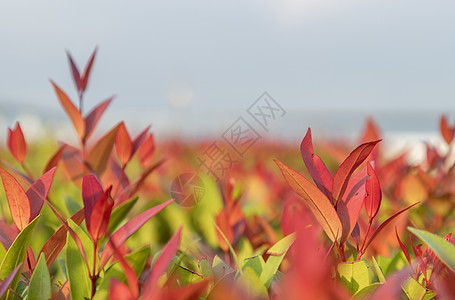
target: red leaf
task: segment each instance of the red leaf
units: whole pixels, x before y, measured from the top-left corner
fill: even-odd
[[[38,256],[44,253],[48,267],[50,267],[57,257],[65,245],[67,236],[67,230],[62,224],[58,229],[46,242],[40,252]],[[71,218],[77,225],[80,225],[84,219],[84,209],[80,209],[79,211],[74,214]]]
[[[83,75],[81,78],[81,83],[82,91],[85,91],[87,87],[88,83],[88,81],[92,67],[96,55],[97,49],[97,47],[96,46],[86,67]]]
[[[53,86],[61,104],[71,120],[78,136],[81,140],[83,138],[85,130],[85,121],[80,112],[73,103],[67,95],[52,81],[50,82]]]
[[[89,173],[89,169],[87,167],[84,163],[80,156],[80,151],[76,148],[70,145],[64,144],[64,148],[62,152],[62,159],[65,172],[70,179],[74,181],[80,181],[85,174]],[[77,184],[80,185],[80,183]]]
[[[411,263],[411,261],[409,253],[404,245],[401,241],[397,232],[397,228],[395,226],[395,231],[397,239],[399,243],[400,247],[405,255],[407,260],[409,263],[410,265]]]
[[[112,149],[114,145],[118,129],[119,129],[119,125],[118,125],[112,129],[100,139],[90,151],[87,158],[87,162],[96,173],[96,174],[101,175],[105,169],[109,159]]]
[[[53,177],[56,169],[56,166],[44,174],[27,190],[26,194],[30,203],[30,217],[29,222],[36,218],[40,212],[45,200],[42,200],[47,198],[47,197],[53,181]]]
[[[67,51],[67,55],[70,65],[72,71],[72,75],[76,88],[79,93],[82,91],[82,84],[80,74],[78,69],[72,58],[71,54]]]
[[[150,131],[150,126],[147,126],[133,141],[133,151],[132,149],[133,155],[138,150],[146,139],[149,129]]]
[[[178,300],[199,299],[206,292],[209,285],[212,281],[209,279],[204,280],[189,284],[179,288],[169,288],[168,290],[164,291],[152,299],[158,299],[162,300],[167,299]]]
[[[370,163],[371,162],[367,162],[367,170],[369,177],[366,182],[365,209],[369,218],[372,219],[375,217],[379,209],[381,203],[382,195],[380,184],[376,174]]]
[[[447,119],[445,115],[442,115],[440,119],[440,130],[443,137],[447,144],[451,144],[452,141],[454,137],[455,132],[455,128],[451,128],[448,123]]]
[[[234,237],[234,231],[230,224],[229,225],[229,220],[225,209],[222,209],[218,214],[215,219],[216,224],[223,233],[231,245],[232,243],[233,245]],[[227,251],[229,250],[229,246],[219,231],[217,231],[216,234],[219,246],[223,251]]]
[[[326,195],[329,200],[333,203],[332,197],[333,179],[331,175],[326,166],[319,156],[314,153],[312,142],[311,130],[309,127],[307,133],[302,142],[300,148],[302,157],[307,168],[311,176],[320,190]]]
[[[14,279],[19,271],[20,269],[21,271],[22,265],[23,263],[21,262],[1,283],[0,286],[0,297],[4,297],[3,296],[8,289]]]
[[[360,212],[364,202],[365,196],[365,183],[367,179],[367,173],[366,168],[364,168],[356,174],[350,179],[346,190],[347,192],[343,195],[342,200],[338,204],[336,210],[342,224],[343,230],[341,236],[340,243],[344,243],[349,237],[357,222],[359,218]]]
[[[374,232],[369,239],[365,246],[363,250],[364,253],[370,244],[379,233],[394,219],[401,214],[419,203],[421,202],[417,202],[397,212],[391,216],[382,223],[379,226]],[[367,238],[366,236],[365,239]]]
[[[332,194],[336,205],[343,195],[346,190],[347,185],[352,174],[370,154],[374,147],[380,140],[369,142],[362,144],[352,151],[350,154],[339,167],[334,177],[333,190]]]
[[[128,287],[122,282],[114,278],[112,278],[110,282],[109,289],[109,299],[114,300],[132,300],[136,299]]]
[[[300,174],[279,161],[275,159],[275,161],[280,169],[286,181],[297,194],[303,198],[304,202],[311,211],[318,222],[322,227],[330,239],[334,241],[337,236],[339,238],[342,231],[342,226],[339,218],[329,199],[313,184]]]
[[[351,233],[351,235],[354,240],[356,244],[357,250],[359,249],[360,239],[360,229],[358,223],[356,223]]]
[[[17,122],[16,127],[12,130],[8,128],[8,134],[7,141],[8,147],[15,160],[22,164],[23,164],[24,161],[26,157],[27,152],[25,140],[19,122]]]
[[[373,118],[369,117],[368,119],[367,117],[366,127],[363,133],[361,141],[363,143],[372,141],[380,139],[382,135],[378,127],[374,121]],[[373,150],[370,157],[372,161],[377,161],[377,160],[379,156],[379,145],[373,149]]]
[[[90,221],[87,226],[88,231],[95,245],[98,241],[106,232],[110,218],[114,202],[110,197],[109,194],[112,188],[112,186],[106,190],[99,198],[94,205],[92,212],[90,216]]]
[[[169,200],[165,202],[149,209],[143,212],[131,220],[121,227],[113,234],[111,240],[113,244],[117,247],[125,242],[128,237],[129,237],[140,228],[149,220],[163,209],[175,200]],[[101,256],[100,263],[100,270],[104,267],[111,257],[114,252],[112,247],[109,242],[103,252]]]
[[[115,144],[116,151],[119,158],[122,166],[125,166],[131,158],[132,154],[133,146],[132,141],[125,126],[123,121],[122,121],[119,126],[117,133]]]
[[[103,189],[101,185],[95,175],[91,174],[83,177],[82,186],[82,195],[84,207],[84,212],[87,228],[90,228],[91,218],[92,213],[96,202],[104,193]]]
[[[62,157],[63,151],[66,145],[64,143],[63,145],[59,147],[59,148],[53,155],[49,160],[46,165],[43,171],[43,173],[44,173],[55,167],[57,167],[58,163]]]
[[[69,281],[67,280],[60,288],[58,293],[56,296],[55,300],[71,300],[70,290],[69,285]],[[48,266],[49,268],[49,263]]]
[[[125,258],[126,254],[127,254],[126,251],[121,251],[119,248],[112,244],[112,240],[109,240],[110,244],[119,260],[120,263],[123,269],[124,273],[129,285],[129,290],[135,299],[137,299],[139,294],[139,290],[138,281],[135,271],[130,265]]]
[[[101,117],[104,113],[107,108],[113,100],[114,96],[113,96],[108,99],[100,103],[94,108],[92,110],[85,118],[85,130],[84,141],[88,139],[91,136],[95,129]]]
[[[142,168],[145,168],[149,166],[151,161],[152,160],[155,149],[154,139],[153,134],[150,134],[148,138],[144,141],[140,148],[139,153],[139,158]]]
[[[164,246],[160,255],[156,260],[152,268],[150,273],[144,282],[143,299],[146,300],[152,299],[153,296],[156,292],[158,280],[162,274],[166,271],[173,258],[176,254],[179,246],[181,237],[182,227],[180,227],[176,234],[171,238],[165,246]]]
[[[14,222],[19,229],[22,230],[29,224],[30,218],[30,209],[31,211],[29,200],[25,192],[15,178],[6,171],[0,167],[0,174],[2,178],[3,184],[11,213]]]

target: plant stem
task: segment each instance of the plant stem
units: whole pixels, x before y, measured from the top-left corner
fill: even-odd
[[[362,256],[363,256],[365,249],[364,250],[365,243],[368,237],[369,232],[372,224],[373,219],[371,218],[370,217],[369,223],[364,239],[361,247],[359,252],[358,259],[359,261]]]

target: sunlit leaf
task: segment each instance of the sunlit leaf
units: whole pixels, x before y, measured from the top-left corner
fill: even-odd
[[[320,190],[326,195],[328,199],[332,202],[332,197],[333,179],[331,175],[326,166],[319,156],[314,153],[312,141],[311,130],[309,127],[307,132],[301,144],[300,149],[302,157],[307,168],[311,176]]]
[[[26,157],[27,153],[27,149],[23,133],[20,126],[19,122],[17,122],[16,127],[12,130],[8,128],[7,144],[10,152],[16,160],[17,161],[22,164],[24,161]]]
[[[367,214],[370,219],[373,219],[376,215],[379,209],[381,203],[382,195],[380,184],[375,172],[370,163],[371,162],[367,162],[367,170],[369,177],[366,181],[365,189],[366,189],[365,203],[365,207]]]
[[[346,190],[350,178],[353,173],[362,163],[369,155],[375,146],[380,140],[369,142],[362,144],[352,151],[350,154],[339,167],[334,177],[332,194],[335,202],[336,203],[341,199]]]
[[[112,129],[101,138],[98,141],[89,152],[87,159],[87,162],[96,173],[96,174],[101,175],[105,169],[115,142],[116,135],[119,127],[118,125]]]
[[[271,282],[277,271],[285,255],[290,247],[293,243],[295,239],[295,234],[290,234],[279,241],[270,248],[267,252],[269,255],[262,272],[260,276],[260,279],[267,289],[270,286]]]
[[[116,151],[119,158],[122,166],[126,165],[126,164],[130,159],[132,155],[133,145],[133,143],[129,134],[124,124],[124,122],[121,122],[118,129],[115,144]]]
[[[168,267],[172,259],[176,254],[180,243],[182,228],[180,228],[177,232],[168,242],[163,248],[160,255],[156,260],[152,267],[151,271],[144,283],[143,298],[145,300],[152,299],[154,294],[157,289],[157,285],[159,277],[163,274]]]
[[[28,198],[25,192],[16,179],[4,169],[0,168],[0,173],[5,191],[12,217],[17,227],[22,230],[29,224],[31,213],[30,203]]]
[[[25,192],[29,200],[30,204],[30,221],[36,217],[40,212],[44,203],[44,199],[46,199],[50,190],[52,184],[55,171],[57,167],[54,167],[41,176],[38,180],[34,182],[32,186]]]
[[[78,136],[81,140],[83,138],[85,130],[85,121],[81,114],[79,110],[73,103],[67,95],[52,81],[51,82],[62,106],[70,118]]]
[[[317,187],[307,180],[304,176],[277,160],[274,160],[279,167],[286,181],[297,194],[300,195],[326,233],[329,238],[334,241],[338,235],[339,239],[342,228],[340,220],[335,210],[330,201]]]
[[[128,238],[140,228],[149,220],[163,209],[175,200],[170,200],[149,209],[143,212],[125,224],[121,227],[112,235],[111,239],[114,245],[118,246],[125,242]],[[114,252],[109,242],[103,252],[100,261],[100,268],[103,268],[112,256]]]
[[[94,108],[88,114],[85,118],[85,128],[84,141],[86,141],[93,133],[100,119],[112,101],[114,97],[111,97],[106,100],[100,103]]]

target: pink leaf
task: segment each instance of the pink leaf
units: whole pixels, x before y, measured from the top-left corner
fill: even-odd
[[[345,192],[341,200],[338,204],[336,210],[342,224],[342,228],[343,228],[340,242],[343,243],[348,239],[358,220],[364,202],[365,196],[365,183],[367,179],[367,173],[366,168],[364,168],[356,174],[350,179]]]
[[[91,219],[91,215],[96,202],[102,196],[104,192],[102,187],[97,178],[92,174],[83,177],[82,188],[82,195],[84,206],[84,211],[87,228],[90,228]]]
[[[133,154],[138,150],[146,139],[149,129],[150,131],[150,126],[147,126],[133,141]]]
[[[82,84],[80,74],[78,69],[72,58],[71,54],[67,51],[67,55],[70,65],[72,71],[72,75],[76,88],[79,93],[82,91]]]
[[[15,277],[21,268],[23,263],[21,262],[1,283],[0,286],[0,297],[4,297],[3,296],[8,289]]]
[[[47,197],[53,181],[53,177],[56,169],[56,166],[44,174],[27,190],[26,194],[29,200],[30,204],[30,217],[29,222],[38,216],[44,203],[44,199],[48,198]]]
[[[352,151],[350,154],[339,167],[334,177],[333,188],[332,194],[336,205],[342,197],[345,192],[350,178],[353,173],[362,163],[369,155],[375,146],[380,140],[369,142],[362,144]]]
[[[83,75],[81,78],[81,83],[82,91],[85,91],[87,87],[88,83],[88,81],[92,67],[96,55],[97,49],[97,47],[96,47],[93,52],[86,67]]]
[[[179,246],[181,237],[182,226],[178,231],[165,246],[162,250],[161,254],[156,260],[154,264],[150,273],[146,279],[144,283],[143,299],[146,300],[152,299],[153,296],[156,292],[158,280],[163,273],[165,272],[173,258],[176,254]]]
[[[382,223],[379,226],[374,232],[369,239],[365,246],[363,250],[364,253],[365,251],[377,235],[393,220],[398,216],[409,209],[421,202],[417,202],[397,212],[391,216]],[[367,238],[366,236],[365,239]]]
[[[100,119],[104,113],[105,111],[112,101],[114,97],[113,96],[100,103],[94,108],[92,110],[85,118],[85,129],[84,140],[86,140],[91,136],[95,129]]]
[[[90,222],[88,222],[87,228],[90,235],[95,244],[98,242],[98,241],[106,232],[110,218],[114,202],[110,197],[109,194],[112,188],[112,186],[106,190],[99,198],[94,204],[92,212],[90,216]]]
[[[367,164],[367,172],[370,177],[367,179],[365,189],[366,187],[365,204],[365,209],[369,218],[372,219],[375,217],[379,209],[381,203],[382,195],[380,184],[376,174],[369,161]]]
[[[153,134],[150,134],[148,138],[143,142],[139,150],[139,157],[140,163],[143,168],[145,168],[149,166],[154,154],[155,148]]]
[[[307,168],[311,176],[320,190],[326,195],[329,200],[333,203],[332,197],[333,179],[331,175],[326,166],[319,156],[314,153],[312,142],[311,130],[309,127],[307,133],[301,144],[300,148],[302,157]]]
[[[136,299],[128,287],[122,282],[114,278],[112,278],[110,282],[109,289],[109,299],[114,300],[132,300]]]
[[[128,222],[117,230],[112,236],[111,240],[113,244],[117,247],[124,243],[128,237],[129,237],[140,228],[149,220],[163,209],[175,200],[169,200],[152,208],[151,208],[143,212]],[[100,263],[100,270],[104,267],[111,257],[114,252],[112,246],[108,243],[103,252],[101,256]]]

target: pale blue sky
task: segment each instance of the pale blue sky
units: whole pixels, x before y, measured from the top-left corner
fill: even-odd
[[[0,98],[2,106],[9,103],[30,103],[61,112],[47,78],[52,78],[71,95],[75,95],[64,50],[69,49],[79,65],[83,66],[96,44],[100,48],[87,95],[86,108],[114,93],[118,95],[112,110],[173,110],[168,98],[192,101],[187,106],[190,111],[209,110],[243,110],[263,92],[267,91],[288,110],[337,109],[358,109],[366,111],[408,109],[426,110],[431,108],[449,113],[455,109],[455,1],[389,0],[374,1],[296,0],[161,1],[1,1],[0,8]]]

